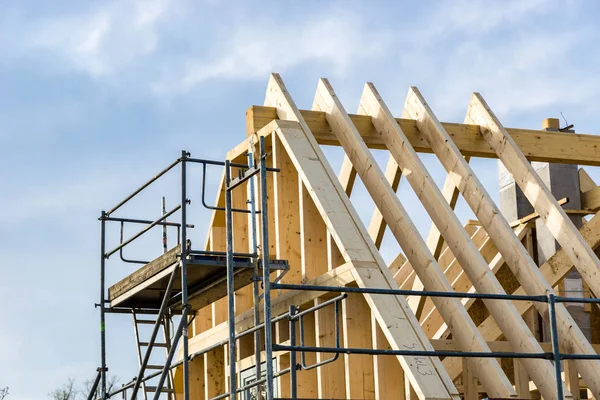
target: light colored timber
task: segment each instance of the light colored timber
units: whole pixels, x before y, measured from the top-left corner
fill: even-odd
[[[456,258],[453,257],[450,248],[446,247],[439,259],[438,262],[444,271],[444,274],[451,283],[454,289],[458,291],[455,286],[455,281],[459,276],[464,275],[464,272],[460,266]],[[430,298],[428,298],[424,306],[421,319],[422,325],[429,336],[431,336],[430,332],[432,331],[429,327],[431,324],[430,314],[435,313],[441,318]],[[475,245],[479,248],[488,236],[482,228],[467,224],[464,229],[471,235],[471,239]],[[439,322],[443,324],[443,321]]]
[[[416,87],[412,87],[409,91],[405,107],[411,117],[417,120],[420,130],[426,137],[446,170],[453,178],[461,193],[504,258],[507,264],[528,295],[535,295],[544,294],[553,291],[552,287],[544,277],[521,243],[514,234],[511,228],[473,171],[464,159],[448,133],[435,116]],[[560,343],[564,348],[585,353],[593,352],[588,342],[563,305],[556,306]],[[579,370],[589,386],[598,388],[598,378],[600,374],[597,362],[586,362]],[[547,319],[548,313],[548,308],[546,304],[537,302],[535,306],[543,317]],[[445,364],[452,363],[449,359]]]
[[[405,383],[404,373],[400,365],[396,359],[392,357],[380,356],[373,356],[374,373],[375,381],[375,399],[391,398],[405,393],[404,383]],[[368,232],[377,249],[380,248],[387,225],[379,209],[375,206],[369,225]],[[386,166],[385,175],[386,179],[394,191],[397,191],[401,177],[401,171],[392,156],[390,155]],[[376,319],[372,316],[371,320],[372,334],[372,347],[391,349],[381,329],[377,323]],[[400,252],[397,257],[388,265],[388,268],[393,275],[397,283],[396,274],[399,270],[406,260]],[[344,155],[344,163],[352,164],[347,155]]]
[[[504,290],[492,272],[442,194],[429,175],[426,169],[372,83],[367,83],[360,102],[359,112],[371,116],[374,125],[383,138],[388,148],[402,170],[411,172],[404,174],[445,240],[447,244],[478,292],[487,293],[505,294]],[[508,340],[524,352],[534,352],[542,350],[511,302],[505,302],[484,300],[485,305],[501,327]],[[550,363],[544,360],[524,360],[523,362],[531,373],[533,379],[540,386],[546,385],[548,379],[553,376],[553,369]],[[473,372],[487,389],[487,386],[480,367],[470,364]],[[556,395],[556,385],[549,384],[540,391]],[[447,324],[451,322],[443,315],[443,311],[436,302],[437,307]],[[454,336],[458,327],[454,325],[451,329]],[[410,262],[416,270],[418,260]],[[447,291],[454,291],[449,283]],[[458,300],[460,309],[465,310]]]
[[[534,212],[524,217],[510,223],[510,227],[515,227],[526,223],[540,217],[540,215],[536,212]],[[559,200],[557,200],[558,204],[561,205],[568,203],[569,199],[565,197]],[[564,211],[567,212],[567,210]]]
[[[504,259],[495,246],[492,240],[487,236],[484,242],[479,248],[480,253],[489,264],[490,269],[496,276],[501,268],[505,265]],[[453,288],[458,292],[468,292],[473,293],[477,291],[465,274],[461,272],[452,283]],[[430,328],[436,333],[432,336],[435,338],[446,337],[450,332],[448,328],[431,317],[428,321]],[[515,234],[519,240],[522,240],[532,229],[526,224],[516,227]],[[475,303],[476,299],[463,299],[461,300],[468,311]]]
[[[326,226],[319,214],[317,209],[304,184],[299,179],[300,227],[302,270],[302,282],[310,281],[327,272],[328,266],[327,253],[324,251],[328,235]],[[324,336],[325,326],[329,321],[322,319],[325,313],[329,319],[335,314],[332,306],[317,315],[311,315],[304,319],[304,332],[307,345],[316,345],[318,340],[320,346],[327,340]],[[319,396],[318,390],[319,384],[318,369],[298,371],[297,378],[302,378],[298,393],[299,397],[312,398]],[[322,354],[306,353],[307,365],[311,365],[322,358]],[[335,368],[343,370],[343,361],[338,359],[336,366],[330,365],[330,369],[337,372]],[[322,384],[331,384],[332,382],[324,382],[321,378]],[[326,345],[333,345],[332,342]]]
[[[398,287],[377,250],[374,246],[354,209],[306,124],[278,75],[272,74],[267,91],[266,102],[277,108],[278,116],[282,119],[293,119],[298,123],[288,123],[278,122],[275,131],[282,140],[300,175],[345,260],[349,262],[367,262],[352,270],[353,275],[360,287]],[[381,296],[364,294],[364,296],[390,344],[394,348],[432,348],[416,320],[409,310],[404,298],[399,296]],[[403,357],[398,358],[420,399],[433,398],[448,398],[459,397],[457,391],[436,357]]]
[[[600,166],[600,135],[579,134],[522,129],[506,128],[529,161],[538,161],[596,166]],[[476,157],[497,158],[496,154],[483,137],[477,125],[450,123],[445,122],[441,124],[449,134],[463,155]],[[340,145],[326,120],[325,114],[317,111],[299,110],[299,114],[303,119],[319,144],[326,145]],[[405,133],[414,149],[418,152],[433,153],[432,148],[423,134],[419,129],[414,119],[397,118],[401,128]],[[350,118],[360,133],[369,148],[380,149],[386,148],[382,139],[376,132],[369,118],[364,116],[351,114]],[[282,117],[274,107],[252,106],[247,112],[248,118],[253,120],[252,133],[256,132],[269,123],[274,119],[288,119]]]
[[[289,152],[297,163],[297,169],[301,171],[302,179],[309,190],[320,212],[346,261],[367,262],[368,264],[352,269],[353,275],[360,287],[387,287],[391,287],[383,272],[388,270],[382,260],[375,261],[365,239],[366,232],[361,234],[361,227],[349,225],[357,220],[348,215],[349,211],[340,200],[336,200],[334,196],[339,194],[332,186],[331,176],[327,177],[323,168],[315,162],[318,158],[303,132],[298,128],[283,128],[278,132],[288,147]],[[409,318],[398,297],[370,296],[365,295],[370,305],[389,341],[394,343],[394,348],[403,348],[403,346],[425,346],[414,332],[414,323]],[[402,357],[401,361],[406,372],[411,370],[413,378],[412,382],[417,388],[421,399],[449,396],[442,380],[436,386],[427,386],[436,384],[432,377],[436,378],[434,363],[428,360],[409,360],[415,357]],[[342,231],[335,228],[341,225],[346,225]],[[428,395],[431,389],[435,389],[435,394]],[[398,316],[403,314],[405,319],[398,320]],[[424,371],[432,375],[423,375]]]
[[[584,168],[579,168],[578,173],[580,189],[580,193],[584,193],[596,188],[598,186],[595,182],[589,175]]]
[[[566,254],[563,249],[559,249],[550,259],[538,269],[550,286],[556,286],[567,274],[573,267],[572,262]],[[592,249],[597,249],[600,245],[600,216],[596,215],[586,224],[580,230],[581,234]],[[501,333],[492,317],[489,317],[478,327],[487,341],[496,340],[501,336]],[[534,304],[530,302],[520,301],[513,302],[521,314],[524,314],[532,308]],[[461,367],[451,360],[445,364],[451,373]],[[519,287],[513,294],[518,295],[522,295],[527,294],[523,287]],[[593,351],[597,353],[600,348],[596,345],[591,345]],[[562,346],[561,332],[559,330],[559,337]],[[566,348],[570,352],[574,353],[577,351]],[[572,329],[576,329],[577,325],[572,325]]]
[[[561,246],[574,262],[575,266],[595,293],[600,293],[600,260],[592,250],[585,242],[575,226],[530,164],[526,159],[514,141],[491,110],[480,94],[474,92],[467,113],[469,121],[480,123],[482,134],[495,151],[502,162],[511,173],[519,186],[529,201],[540,215],[546,226]]]
[[[379,209],[376,206],[369,225],[368,231],[370,236],[378,249],[380,248],[387,225],[383,216]],[[384,175],[386,180],[390,185],[393,191],[397,192],[402,173],[397,163],[390,154]],[[345,157],[346,160],[347,155]]]
[[[581,194],[581,205],[583,209],[588,209],[596,211],[600,210],[600,188],[598,186],[594,188]]]
[[[426,241],[428,247],[437,261],[441,255],[444,242],[443,237],[434,222],[432,223]],[[448,203],[451,209],[454,210],[459,196],[459,192],[450,177],[446,177],[442,191],[442,194],[444,198]],[[424,311],[424,306],[429,299],[426,297],[420,297],[416,315],[418,319],[421,319]],[[413,289],[418,291],[423,290],[423,284],[417,277],[413,283]],[[466,156],[465,159],[468,163],[471,156]]]
[[[428,290],[453,292],[450,284],[445,278],[441,269],[428,250],[426,245],[391,187],[386,181],[384,175],[362,140],[327,80],[321,79],[318,86],[313,107],[325,112],[329,123],[384,218],[393,234],[404,251],[416,271],[423,280]],[[484,352],[490,351],[458,299],[447,299],[435,298],[434,302],[448,323],[455,328],[452,332],[462,344],[464,352],[471,350]],[[516,394],[508,379],[495,359],[486,358],[482,359],[470,359],[469,363],[474,369],[490,393],[495,397],[509,397]],[[406,168],[402,160],[398,158],[391,147],[389,148],[395,160],[402,169]],[[405,174],[409,181],[418,172],[411,168],[411,174]],[[361,108],[366,106],[361,99]]]

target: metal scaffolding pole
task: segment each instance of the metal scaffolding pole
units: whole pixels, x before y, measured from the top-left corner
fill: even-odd
[[[258,256],[257,230],[256,223],[256,206],[255,179],[253,177],[249,179],[250,194],[251,228],[253,260],[254,267],[252,281],[253,281],[254,319],[254,326],[260,325],[260,303],[259,286],[260,282]],[[255,359],[256,365],[255,369],[258,382],[262,378],[261,364],[261,335],[258,329],[254,334]],[[247,153],[248,165],[250,169],[254,168],[254,158],[251,150]],[[257,389],[257,400],[262,400],[262,384],[259,382]],[[252,141],[248,147],[252,150]]]
[[[269,227],[268,212],[267,169],[266,162],[267,155],[265,151],[265,146],[264,137],[260,136],[260,175],[261,197],[262,236],[261,246],[262,250],[263,285],[264,287],[264,321],[271,321],[271,299],[270,294],[271,288],[270,275],[269,256],[268,225]],[[266,396],[267,400],[273,400],[274,394],[273,375],[272,352],[272,328],[270,323],[265,323],[265,336],[266,392]]]
[[[188,202],[186,190],[186,160],[189,155],[184,149],[181,156],[181,234],[181,279],[182,301],[182,308],[183,312],[182,319],[186,319],[189,313],[188,306],[187,261],[188,254],[187,231],[187,204]],[[188,357],[189,353],[188,338],[188,325],[187,321],[183,324],[182,331],[183,341],[182,345],[183,349],[183,378],[184,400],[189,400],[189,362]]]
[[[101,396],[102,400],[107,400],[106,393],[106,344],[105,321],[105,242],[105,225],[106,212],[102,210],[100,219],[101,223],[101,245],[100,280],[101,278],[100,287],[100,327],[101,349],[101,365],[100,369],[101,381]]]
[[[236,376],[236,349],[235,326],[234,276],[233,237],[233,229],[232,194],[229,185],[231,179],[230,162],[226,159],[225,166],[225,177],[226,181],[225,200],[225,204],[227,260],[227,283],[228,305],[229,353],[229,365],[230,385],[229,392],[232,397],[235,397],[237,387]]]

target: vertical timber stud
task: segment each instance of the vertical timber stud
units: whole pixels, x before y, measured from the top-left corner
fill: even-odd
[[[389,226],[395,237],[428,290],[444,292],[453,292],[452,288],[415,227],[407,213],[384,176],[327,80],[321,78],[313,105],[314,109],[326,112],[326,117],[333,131],[351,160],[363,182]],[[453,329],[453,333],[463,351],[473,351],[490,352],[489,348],[458,298],[441,299],[435,297],[434,302],[447,322]],[[508,397],[516,395],[509,380],[503,372],[498,362],[494,358],[478,359],[473,358],[468,361],[493,397]],[[400,167],[411,171],[406,177],[415,189],[416,184],[413,178],[422,175],[425,168],[421,165],[405,165],[407,156],[399,157],[389,140],[388,147]],[[361,111],[366,110],[368,116],[373,110],[376,117],[382,115],[382,111],[374,111],[369,88],[361,100]],[[434,190],[427,191],[428,185],[422,180],[420,184],[422,192],[417,194],[423,202],[422,196],[435,196]],[[374,117],[373,122],[380,133],[385,137],[382,127]],[[479,272],[488,268],[483,261]],[[476,262],[466,259],[474,267]],[[460,236],[455,234],[454,240],[459,240]],[[431,214],[431,208],[424,204]],[[429,188],[435,187],[431,181]],[[440,204],[432,204],[438,208]],[[465,237],[470,241],[465,232]],[[442,225],[438,219],[438,225]]]
[[[507,264],[527,294],[532,295],[545,294],[553,290],[514,233],[512,229],[460,152],[448,133],[431,110],[416,87],[412,87],[407,97],[405,108],[409,116],[415,120],[419,130],[428,140],[432,149],[457,186],[482,225],[504,258]],[[557,304],[556,308],[560,340],[565,349],[588,354],[596,354],[562,304]],[[587,375],[580,371],[589,386],[598,387],[600,372],[596,369],[598,364],[594,361],[586,361],[580,365],[586,369]],[[534,305],[542,315],[548,318],[548,305],[537,301]],[[450,368],[451,360],[443,362],[452,378],[458,375],[457,367]],[[467,116],[466,122],[470,122]]]
[[[494,150],[507,169],[511,172],[520,188],[546,225],[594,292],[600,293],[600,261],[596,255],[535,171],[516,144],[491,110],[480,94],[474,92],[464,121],[479,125],[482,135]],[[595,352],[563,304],[557,304],[555,308],[560,342],[569,352],[578,353],[594,354]],[[592,390],[596,397],[600,396],[600,361],[579,361],[574,363],[587,384]],[[554,293],[553,288],[541,277],[547,293]],[[544,316],[548,316],[548,306],[539,302],[545,309],[539,312]],[[519,280],[526,290],[525,283]]]

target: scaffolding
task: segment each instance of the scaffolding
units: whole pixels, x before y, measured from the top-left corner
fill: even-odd
[[[600,299],[559,296],[550,291],[539,295],[500,294],[457,291],[411,290],[370,287],[338,286],[306,283],[294,284],[280,282],[290,268],[287,260],[270,259],[269,250],[269,175],[281,172],[279,168],[268,166],[269,155],[263,135],[258,137],[258,157],[253,151],[256,146],[251,137],[245,153],[246,165],[228,160],[222,162],[194,158],[184,150],[179,158],[110,210],[101,214],[100,294],[101,350],[100,366],[89,399],[93,399],[98,387],[103,400],[117,396],[134,399],[153,391],[155,400],[164,395],[174,400],[172,370],[181,366],[183,371],[183,400],[191,400],[189,364],[194,358],[226,345],[229,375],[228,390],[210,399],[232,398],[251,389],[257,389],[253,398],[271,400],[278,398],[274,382],[289,374],[290,399],[297,399],[297,372],[317,369],[336,361],[341,354],[357,354],[383,356],[434,357],[537,359],[552,361],[556,386],[556,399],[564,399],[561,360],[600,360],[600,354],[561,352],[556,306],[560,303],[580,303],[600,305]],[[410,347],[391,349],[362,348],[341,346],[340,309],[351,293],[374,296],[408,296],[422,298],[482,299],[496,302],[521,301],[547,304],[551,339],[551,352],[418,350]],[[105,320],[107,313],[134,314],[134,325],[140,313],[153,315],[151,336],[147,342],[141,342],[136,332],[140,365],[136,378],[109,393],[106,384],[107,365]],[[206,209],[225,213],[226,252],[192,249],[187,230],[194,227],[187,218],[188,196],[187,168],[194,164],[202,165],[201,202]],[[162,216],[154,221],[113,216],[115,212],[176,166],[180,167],[180,203],[168,212],[163,204]],[[188,343],[188,326],[195,316],[192,311],[222,298],[227,298],[227,338],[190,354]],[[112,296],[112,300],[106,300],[106,260],[118,252],[122,261],[150,266],[154,263],[176,260],[172,267],[162,270],[160,274],[144,276],[144,288]],[[335,346],[312,346],[305,339],[305,317],[327,307],[334,308]],[[122,249],[156,226],[163,229],[163,256],[150,262],[126,259]],[[306,292],[331,293],[336,295],[314,306],[301,308],[301,304],[291,304],[285,312],[273,312],[271,292],[276,290]],[[237,381],[237,341],[249,335],[253,335],[256,379],[247,385]],[[253,312],[253,326],[237,333],[235,291],[249,282],[252,286]],[[205,200],[207,166],[224,167],[224,207],[208,204]],[[236,212],[248,215],[251,252],[238,252],[234,247],[234,230],[233,217]],[[165,333],[166,360],[157,372],[149,372],[150,352],[158,345],[157,336],[162,326]],[[120,223],[121,227],[120,244],[113,249],[106,251],[106,225],[110,222]],[[249,187],[247,209],[233,207],[232,192],[243,184]],[[277,343],[273,336],[273,325],[287,321],[289,329],[289,345]],[[290,366],[275,371],[272,361],[276,352],[289,353]],[[177,227],[177,246],[169,251],[166,244],[166,227]],[[140,224],[146,227],[125,241],[123,237],[123,224]],[[331,355],[311,364],[305,356],[310,352]],[[168,328],[174,315],[181,317],[172,333]],[[181,216],[178,222],[166,221],[177,213]],[[173,361],[178,348],[182,354],[179,361]],[[153,379],[159,379],[153,387],[145,383]],[[264,347],[265,356],[263,361],[260,347]],[[144,343],[145,352],[140,351],[140,343]],[[240,171],[236,177],[232,169]]]
[[[267,400],[276,398],[273,387],[273,380],[290,373],[291,399],[296,398],[296,372],[320,367],[337,359],[340,354],[350,354],[494,358],[533,358],[553,360],[555,368],[559,399],[563,398],[560,360],[600,360],[600,355],[578,354],[562,354],[559,349],[555,312],[555,303],[561,302],[600,304],[600,299],[584,299],[551,295],[539,296],[483,294],[479,293],[394,290],[277,283],[289,268],[283,260],[268,260],[268,252],[259,251],[256,223],[251,224],[253,253],[238,253],[233,250],[233,212],[247,213],[254,223],[260,214],[263,226],[268,225],[267,186],[267,172],[277,173],[279,169],[266,167],[265,138],[261,138],[259,163],[255,167],[252,153],[247,153],[248,165],[191,158],[190,153],[183,151],[181,157],[109,211],[101,213],[101,260],[100,264],[101,284],[100,310],[101,328],[101,363],[89,400],[100,386],[102,400],[121,394],[123,398],[135,399],[144,382],[158,377],[154,399],[159,399],[170,370],[183,364],[184,373],[184,399],[189,400],[189,370],[187,365],[190,360],[221,346],[228,345],[229,361],[229,391],[210,400],[226,398],[251,388],[264,385]],[[339,308],[347,293],[384,295],[482,299],[544,302],[549,305],[552,351],[542,353],[391,350],[382,350],[362,348],[345,348],[340,345]],[[128,307],[107,307],[105,288],[105,261],[112,255],[120,251],[121,261],[148,264],[142,261],[124,259],[122,249],[155,226],[165,227],[172,226],[178,229],[178,245],[182,246],[179,264],[181,292],[171,296],[178,269],[172,269],[159,309]],[[205,265],[210,262],[225,267],[227,286],[229,339],[189,355],[187,347],[190,311],[187,275],[188,264]],[[187,192],[186,163],[202,164],[203,168],[203,200],[204,196],[207,165],[224,166],[227,185],[225,209],[204,204],[208,208],[226,212],[227,253],[194,250],[190,248],[186,230],[193,227],[186,219]],[[105,389],[107,375],[105,313],[135,313],[136,310],[147,313],[156,311],[156,320],[136,379],[109,393]],[[181,203],[154,221],[115,217],[112,214],[177,165],[181,165]],[[235,333],[234,274],[235,267],[252,269],[255,327],[239,333]],[[335,307],[336,347],[306,346],[304,340],[303,316],[331,305]],[[343,293],[316,306],[300,311],[298,306],[289,306],[289,312],[271,317],[270,292],[277,289]],[[257,379],[254,383],[238,387],[236,379],[236,344],[239,339],[249,334],[254,334]],[[174,315],[181,315],[165,364],[160,371],[146,375],[149,359],[164,318],[169,318]],[[109,251],[105,251],[105,222],[144,224],[148,225],[129,239],[123,240],[121,228],[121,244]],[[264,330],[266,360],[270,360],[274,351],[290,352],[291,367],[274,373],[272,363],[265,362],[266,376],[261,378],[260,330]],[[251,184],[250,210],[234,209],[231,202],[231,191],[247,180]],[[272,338],[272,323],[289,320],[290,345],[274,344]],[[312,365],[307,365],[306,352],[332,353],[332,357]],[[259,176],[261,207],[257,210],[253,176]],[[183,361],[172,363],[180,339],[183,352]],[[181,219],[179,223],[165,221],[177,211],[181,211]],[[244,173],[235,178],[231,177],[231,167],[245,169]],[[262,230],[262,249],[268,248],[268,231]],[[260,322],[260,300],[263,301],[264,320],[272,322],[268,324]],[[271,283],[271,271],[280,271],[279,279]],[[296,337],[296,324],[299,324],[299,346]],[[259,282],[264,282],[262,296],[259,287]],[[301,362],[297,363],[297,353],[300,353]],[[277,264],[278,268],[272,269],[270,264]],[[192,257],[201,256],[201,261]],[[132,390],[128,397],[126,390]]]

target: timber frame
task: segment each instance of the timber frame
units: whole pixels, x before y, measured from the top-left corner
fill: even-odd
[[[260,293],[267,307],[257,315],[254,311],[258,292],[253,293],[251,272],[237,271],[234,309],[224,290],[211,292],[211,297],[190,294],[195,301],[177,308],[193,314],[185,344],[174,358],[188,366],[174,368],[174,397],[197,399],[225,398],[232,389],[232,372],[240,383],[243,372],[256,368],[256,358],[275,371],[290,371],[268,389],[272,398],[425,399],[531,398],[560,399],[600,398],[600,302],[592,295],[582,300],[591,316],[591,337],[585,335],[564,305],[571,300],[556,293],[568,272],[577,269],[590,293],[600,293],[600,261],[596,253],[600,239],[600,189],[582,168],[579,172],[582,209],[570,209],[568,199],[555,199],[529,162],[535,161],[600,167],[600,136],[503,127],[479,93],[473,95],[463,124],[440,122],[417,88],[409,88],[401,119],[393,115],[372,83],[366,83],[356,115],[347,112],[326,78],[319,81],[311,110],[299,110],[278,74],[271,74],[263,106],[251,106],[246,112],[246,137],[227,154],[227,163],[246,164],[249,154],[260,154],[259,143],[264,145],[266,166],[278,172],[270,174],[261,193],[249,180],[240,183],[230,200],[233,208],[244,209],[250,200],[265,194],[270,217],[266,220],[241,214],[229,221],[222,209],[213,211],[203,251],[254,253],[250,232],[256,227],[262,235],[258,245],[261,254],[274,262],[268,285]],[[536,212],[515,222],[506,220],[469,163],[473,157],[497,158],[505,165]],[[182,254],[178,246],[109,289],[109,300],[115,302],[127,291],[140,290],[174,274]],[[396,192],[402,178],[407,180],[433,222],[426,239],[420,235]],[[543,221],[562,248],[539,267],[536,261],[534,219]],[[352,202],[352,189],[358,175],[376,206],[368,227],[360,220]],[[228,358],[227,342],[265,320],[285,316],[272,324],[272,340],[250,335],[234,340],[234,358]],[[436,185],[417,153],[434,153],[449,175],[441,189]],[[339,175],[334,172],[320,146],[340,146],[346,155]],[[388,231],[403,251],[388,265],[379,250]],[[453,211],[460,195],[478,219],[461,222]],[[223,175],[215,206],[226,207],[228,177]],[[380,168],[369,149],[387,150],[389,158],[385,171]],[[578,230],[566,214],[592,217]],[[548,325],[551,339],[540,336],[538,319]],[[228,221],[233,225],[233,250],[227,247]],[[274,365],[263,362],[271,354]]]

